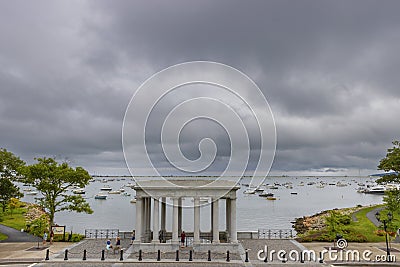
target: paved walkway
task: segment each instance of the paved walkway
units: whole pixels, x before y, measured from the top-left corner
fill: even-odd
[[[382,223],[378,221],[375,216],[376,213],[379,212],[385,208],[383,207],[380,207],[376,208],[367,213],[366,216],[376,227],[379,227],[381,224]]]
[[[0,241],[0,243],[23,242],[35,242],[42,241],[42,239],[40,238],[24,232],[19,231],[9,227],[0,224],[0,232],[8,236],[8,238],[4,240]]]

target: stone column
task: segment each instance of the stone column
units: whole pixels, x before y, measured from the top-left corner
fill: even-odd
[[[166,229],[166,197],[162,197],[161,210],[161,230],[165,231]]]
[[[142,205],[141,203],[142,209],[141,225],[142,241],[142,242],[146,242],[146,227],[147,209],[147,197],[143,197],[142,200]]]
[[[136,214],[135,239],[134,243],[141,243],[142,231],[142,220],[143,216],[142,209],[142,204],[143,202],[142,197],[137,197],[136,206]]]
[[[210,232],[212,238],[213,236],[213,224],[214,218],[213,220],[214,211],[213,213],[214,207],[213,197],[212,199],[211,197],[211,208],[210,206],[211,210],[211,224],[210,222],[211,227],[211,231]]]
[[[233,243],[237,243],[237,230],[236,225],[237,227],[236,220],[236,198],[231,198],[230,201],[230,211],[231,209],[230,218],[230,242]]]
[[[213,227],[213,239],[212,243],[217,243],[221,242],[219,240],[219,199],[217,198],[213,198],[213,203],[214,203],[212,211],[213,217],[212,225]]]
[[[152,215],[151,202],[152,198],[150,197],[148,197],[148,201],[147,206],[148,204],[147,225],[147,241],[150,242],[151,242],[151,219]]]
[[[159,202],[158,198],[154,198],[154,204],[153,221],[153,238],[152,242],[155,243],[159,243],[159,206]]]
[[[230,236],[230,228],[231,220],[230,222],[231,214],[231,200],[230,198],[226,198],[225,200],[226,204],[226,215],[225,213],[226,221],[226,226],[227,240],[229,240]]]
[[[178,203],[178,232],[179,234],[182,233],[182,198],[179,198]]]
[[[172,243],[177,244],[179,243],[178,226],[178,198],[173,198],[173,215],[172,232]]]
[[[195,197],[194,200],[194,243],[196,244],[200,243],[200,204],[199,197]]]

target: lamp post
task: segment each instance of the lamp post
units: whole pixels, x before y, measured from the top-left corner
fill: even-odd
[[[378,221],[383,223],[384,227],[385,234],[387,257],[387,261],[390,261],[390,251],[388,243],[387,230],[387,223],[391,221],[392,219],[393,218],[391,213],[389,212],[387,215],[387,219],[385,219],[381,220],[380,213],[378,212],[376,212],[375,216]]]

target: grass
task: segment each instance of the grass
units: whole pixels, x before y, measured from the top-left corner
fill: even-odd
[[[3,240],[7,239],[8,237],[8,236],[2,233],[0,233],[0,241]]]
[[[378,236],[376,233],[377,228],[366,216],[367,213],[376,208],[381,206],[383,205],[379,205],[375,206],[369,207],[359,210],[355,215],[358,221],[356,222],[351,222],[349,226],[344,227],[345,231],[346,229],[354,233],[360,233],[366,237],[368,243],[369,242],[381,242],[385,240],[384,236]]]
[[[379,236],[376,232],[384,227],[376,227],[366,216],[367,213],[379,207],[383,207],[385,205],[374,205],[376,206],[367,207],[362,209],[355,213],[357,221],[353,221],[351,220],[349,224],[341,226],[344,238],[351,242],[384,242],[385,238],[384,234]],[[316,241],[333,241],[332,235],[329,235],[327,228],[325,228],[319,231],[309,231],[301,236],[299,240],[303,242]],[[400,214],[395,213],[390,228],[397,229],[400,224]],[[382,210],[381,217],[386,217],[386,211]]]
[[[14,209],[12,213],[11,212],[6,210],[7,211],[3,213],[1,210],[0,215],[2,219],[0,223],[6,226],[13,228],[17,230],[25,229],[25,218],[24,216],[26,212],[26,208],[23,207]]]

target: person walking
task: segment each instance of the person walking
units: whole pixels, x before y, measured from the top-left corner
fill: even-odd
[[[54,233],[52,229],[50,235],[50,245],[52,245],[54,237]]]
[[[47,234],[48,233],[44,232],[43,237],[43,245],[46,245],[47,239]]]
[[[181,236],[181,243],[182,247],[184,247],[185,241],[186,236],[185,231],[182,231]]]
[[[131,242],[131,246],[135,240],[135,230],[133,230],[132,233]]]

